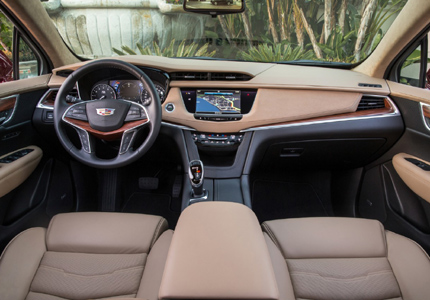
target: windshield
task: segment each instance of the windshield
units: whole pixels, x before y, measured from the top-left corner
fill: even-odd
[[[261,62],[302,62],[308,64],[344,63],[349,64],[360,62],[366,58],[378,44],[405,4],[408,0],[246,0],[246,9],[244,13],[213,17],[209,16],[184,12],[182,8],[182,0],[51,0],[42,2],[44,6],[65,42],[77,56],[88,59],[122,55],[134,55],[139,54],[172,57],[188,57]],[[214,4],[211,0],[202,0]]]

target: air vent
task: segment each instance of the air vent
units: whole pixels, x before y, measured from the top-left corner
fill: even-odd
[[[358,106],[357,112],[358,111],[360,111],[372,109],[376,109],[385,108],[385,98],[381,97],[363,96]]]
[[[378,84],[361,83],[360,84],[359,82],[358,86],[363,87],[379,88],[382,88],[382,85]]]
[[[209,80],[209,73],[205,72],[178,72],[174,73],[171,73],[171,76],[172,80],[188,80],[201,81],[205,81]]]
[[[67,94],[74,97],[79,98],[79,95],[76,87],[75,87]]]
[[[251,79],[252,79],[252,77],[248,75],[239,73],[211,73],[211,80],[218,81],[247,81]]]
[[[176,72],[170,74],[173,81],[174,80],[197,81],[247,81],[253,78],[249,75],[238,73],[218,73],[212,72],[214,73],[202,72]]]
[[[63,77],[67,77],[72,73],[75,71],[67,69],[65,70],[60,70],[56,72],[56,75]]]

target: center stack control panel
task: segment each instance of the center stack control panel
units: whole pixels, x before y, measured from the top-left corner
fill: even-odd
[[[243,133],[209,133],[195,132],[191,134],[194,141],[197,145],[209,146],[224,147],[238,145],[242,142],[243,138]]]

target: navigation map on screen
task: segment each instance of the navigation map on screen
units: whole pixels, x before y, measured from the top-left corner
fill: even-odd
[[[196,113],[231,113],[240,114],[241,110],[240,91],[226,90],[197,90]]]

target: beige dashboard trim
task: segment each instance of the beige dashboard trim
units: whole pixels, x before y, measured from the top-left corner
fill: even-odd
[[[29,146],[24,148],[18,149],[12,152],[18,151],[24,149],[33,149],[33,151],[26,155],[10,163],[0,163],[0,197],[5,195],[17,187],[26,180],[35,169],[40,161],[42,157],[42,151],[39,147],[35,146]],[[1,156],[0,158],[5,157],[11,153]]]
[[[45,88],[48,88],[48,83],[51,77],[51,74],[48,74],[35,77],[13,81],[1,83],[0,98],[2,98],[13,95],[22,93],[29,92]]]
[[[393,164],[396,171],[401,178],[410,189],[415,193],[428,202],[430,202],[430,171],[423,170],[417,166],[410,162],[405,159],[408,158],[412,158],[423,162],[430,165],[430,163],[424,160],[414,156],[404,153],[398,153],[393,158]]]
[[[290,121],[299,120],[351,112],[356,110],[362,95],[359,93],[297,90],[259,89],[253,106],[250,113],[243,115],[242,121],[220,122],[196,120],[193,114],[188,112],[183,102],[179,88],[172,88],[163,106],[163,121],[193,128],[199,131],[208,132],[238,132],[247,128]],[[167,113],[164,108],[169,103],[175,104],[175,109],[172,113]]]
[[[170,82],[170,87],[203,88],[249,88],[256,89],[260,88],[291,89],[322,90],[356,92],[378,95],[389,95],[389,90],[385,80],[371,77],[358,72],[342,69],[280,64],[235,61],[216,61],[193,59],[180,59],[152,56],[147,56],[137,55],[135,56],[127,56],[115,57],[109,58],[127,62],[140,67],[147,67],[159,69],[165,72],[235,72],[250,75],[255,77],[248,81],[174,81]],[[53,70],[54,75],[51,79],[49,86],[53,88],[59,88],[66,78],[56,75],[59,71],[70,70],[74,71],[88,62],[81,62],[59,68]],[[376,84],[381,86],[380,88],[359,86],[360,83],[369,84]]]
[[[403,84],[391,81],[387,81],[387,83],[390,89],[390,95],[394,97],[397,97],[418,102],[422,102],[430,105],[430,90],[424,89]]]

